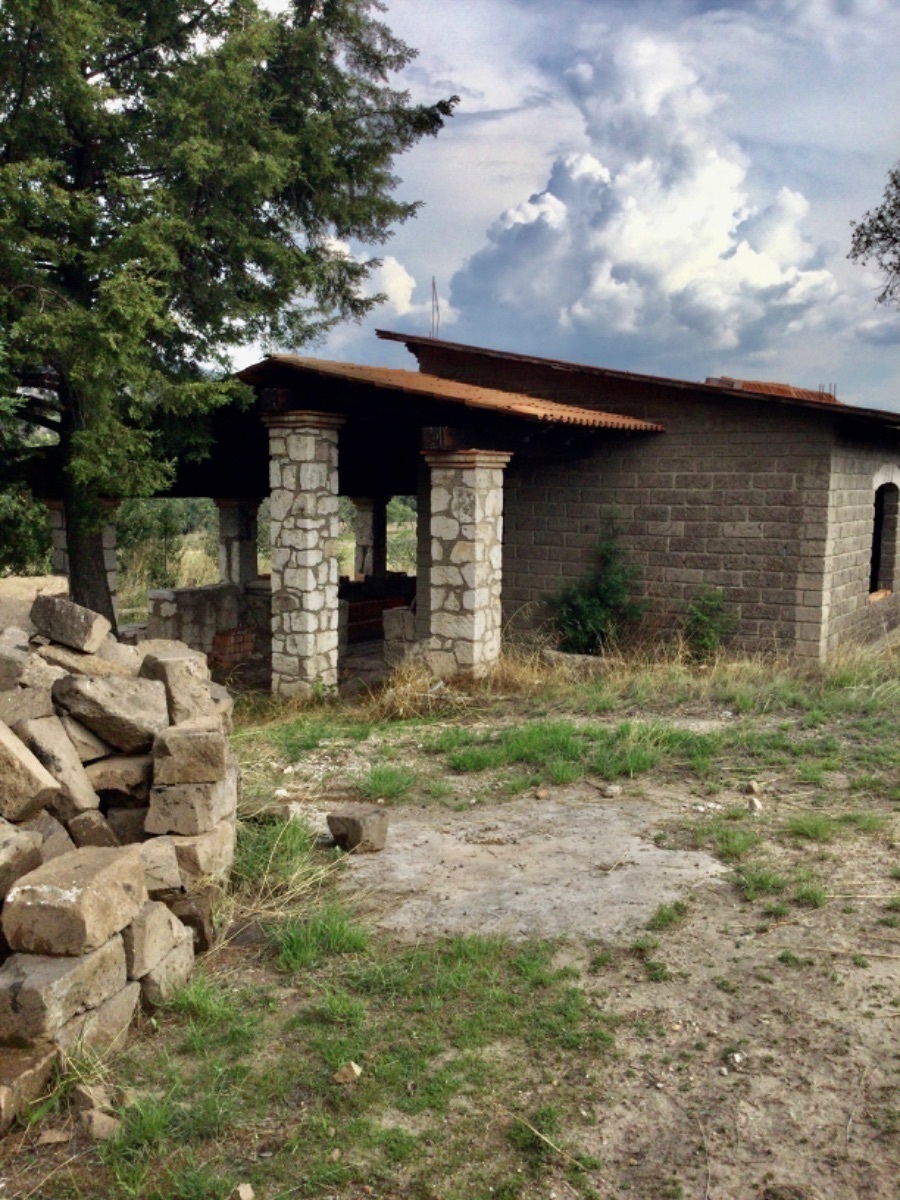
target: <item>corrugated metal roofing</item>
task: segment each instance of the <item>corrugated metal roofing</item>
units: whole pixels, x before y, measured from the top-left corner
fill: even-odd
[[[599,379],[622,381],[627,384],[643,384],[654,385],[675,391],[702,391],[723,397],[726,392],[735,390],[719,381],[699,383],[547,358],[447,341],[426,336],[378,329],[374,332],[381,339],[399,342],[412,349],[417,346],[430,347],[503,361],[527,363],[557,371]],[[900,413],[890,410],[874,409],[830,400],[827,405],[822,403],[829,393],[811,392],[813,399],[807,399],[803,389],[793,389],[794,395],[787,395],[772,391],[756,392],[757,395],[788,406],[820,410],[827,409],[836,416],[890,428],[900,428]],[[745,389],[751,385],[744,383]]]
[[[545,400],[525,395],[462,383],[416,371],[351,364],[285,354],[270,355],[266,362],[238,374],[242,376],[270,363],[277,363],[326,376],[427,397],[480,409],[536,420],[588,427],[647,432],[662,432],[664,427],[635,418]]]
[[[708,377],[705,382],[707,385],[764,395],[836,405],[841,404],[833,393],[819,389],[815,390],[799,388],[792,385],[778,382],[749,381],[726,377]]]

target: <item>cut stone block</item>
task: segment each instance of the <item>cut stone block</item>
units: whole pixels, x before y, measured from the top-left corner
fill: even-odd
[[[30,613],[30,618],[38,632],[65,646],[91,653],[97,650],[111,630],[110,622],[104,617],[63,597],[43,595],[37,595]]]
[[[135,674],[129,669],[96,654],[91,654],[61,646],[51,644],[37,648],[37,655],[51,665],[64,669],[67,673],[97,677],[128,676]]]
[[[328,827],[337,844],[342,850],[360,853],[381,851],[385,846],[388,821],[386,810],[375,806],[354,805],[335,813],[327,814]]]
[[[139,850],[144,868],[148,895],[153,899],[181,891],[184,886],[173,839],[169,837],[155,837],[140,844]]]
[[[103,739],[128,754],[139,753],[149,750],[155,735],[169,726],[164,685],[156,681],[127,677],[99,678],[68,676],[54,683],[52,691],[54,701]]]
[[[76,720],[67,713],[63,713],[60,719],[68,737],[72,743],[82,764],[89,764],[95,761],[115,754],[115,748],[100,738],[85,726]]]
[[[52,1039],[73,1017],[99,1005],[125,987],[127,981],[124,951],[121,938],[117,935],[92,953],[77,957],[65,957],[23,954],[14,954],[0,970],[0,1044],[26,1046]]]
[[[41,865],[41,851],[42,839],[40,833],[25,830],[20,826],[15,826],[0,818],[0,899],[4,898],[17,880]]]
[[[63,854],[73,851],[76,847],[63,824],[48,812],[44,810],[35,816],[18,825],[17,828],[37,833],[41,838],[41,862],[47,862]]]
[[[118,665],[126,670],[130,675],[137,675],[142,661],[143,654],[135,645],[127,645],[116,639],[113,635],[109,634],[100,645],[95,653],[100,657]]]
[[[121,842],[101,812],[95,810],[88,812],[82,813],[70,820],[67,824],[68,831],[76,847],[120,847]]]
[[[141,979],[178,945],[184,940],[186,927],[164,903],[149,901],[130,925],[124,929],[122,935],[126,958],[126,966],[129,979]]]
[[[60,819],[66,821],[78,814],[99,807],[99,797],[91,785],[82,763],[59,718],[54,716],[18,722],[13,731],[58,782],[61,789],[59,795],[52,800],[53,813]]]
[[[165,686],[170,719],[174,725],[194,717],[216,715],[216,706],[210,692],[208,666],[205,659],[195,654],[171,650],[167,652],[147,653],[140,668],[141,676],[162,682]]]
[[[149,811],[149,806],[133,807],[118,807],[112,806],[106,810],[106,820],[109,827],[115,835],[120,845],[124,845],[142,842],[149,837],[144,828],[146,817]]]
[[[224,779],[226,774],[228,744],[217,718],[193,718],[181,724],[171,726],[157,735],[153,743],[154,785],[165,785],[214,783]]]
[[[194,962],[193,933],[182,924],[180,939],[170,952],[155,965],[140,981],[143,1002],[148,1007],[156,1007],[169,1001],[178,990],[188,981]]]
[[[0,633],[0,691],[16,688],[20,681],[29,656],[29,638],[26,632],[16,627],[8,627]]]
[[[186,891],[193,891],[201,879],[217,879],[227,875],[233,862],[235,838],[235,823],[227,818],[218,824],[211,832],[193,836],[172,836],[174,846],[183,885]]]
[[[48,663],[37,654],[30,654],[22,674],[20,682],[23,686],[44,690],[51,690],[54,683],[68,674],[65,669]]]
[[[88,1051],[95,1055],[102,1054],[114,1048],[123,1046],[140,998],[140,984],[128,983],[120,990],[97,1006],[75,1017],[59,1029],[55,1035],[54,1042],[68,1059],[75,1054]]]
[[[125,756],[115,755],[87,765],[86,770],[87,777],[97,792],[113,791],[131,796],[136,800],[145,802],[148,798],[152,779],[153,760],[150,754]]]
[[[234,702],[233,698],[225,686],[211,681],[209,686],[216,712],[222,723],[223,732],[230,735],[233,731],[233,722]]]
[[[23,720],[55,715],[55,712],[49,687],[41,688],[20,686],[6,691],[0,691],[0,720],[10,726]]]
[[[0,816],[13,821],[25,819],[39,811],[61,794],[60,784],[5,723],[0,722]]]
[[[146,831],[151,834],[172,833],[187,836],[209,833],[224,819],[233,817],[237,807],[239,771],[234,755],[229,755],[226,777],[216,783],[178,784],[151,788],[150,806],[145,825]]]
[[[195,955],[204,953],[211,949],[215,941],[215,932],[214,911],[216,902],[221,895],[221,889],[216,887],[207,887],[199,890],[190,895],[168,897],[165,902],[167,906],[183,925],[191,929],[193,935]]]
[[[24,1116],[32,1105],[46,1094],[59,1057],[56,1048],[29,1050],[0,1047],[0,1134],[4,1133],[16,1119]]]
[[[133,920],[148,898],[141,857],[137,847],[109,848],[86,847],[55,859],[21,878],[7,895],[2,914],[2,930],[13,950],[40,955],[46,954],[80,956],[99,947]]]

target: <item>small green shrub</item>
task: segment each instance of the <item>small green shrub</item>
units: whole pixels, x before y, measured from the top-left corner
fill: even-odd
[[[596,654],[605,646],[618,641],[628,626],[633,624],[642,616],[645,605],[633,599],[632,594],[637,576],[637,568],[626,560],[619,545],[619,530],[611,526],[598,540],[594,565],[581,580],[557,593],[549,602],[557,633],[559,650],[570,653]]]
[[[682,634],[690,656],[696,661],[704,662],[714,657],[726,639],[734,630],[736,622],[733,614],[727,611],[725,592],[719,588],[708,587],[702,590],[689,604],[682,625]]]

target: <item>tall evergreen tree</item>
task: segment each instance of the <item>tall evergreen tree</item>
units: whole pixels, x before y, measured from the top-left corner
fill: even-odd
[[[72,596],[112,616],[99,545],[100,498],[151,494],[164,488],[172,472],[157,431],[167,419],[191,431],[201,415],[239,395],[240,387],[226,377],[228,348],[255,340],[299,347],[341,319],[358,318],[374,304],[359,291],[372,263],[360,263],[340,251],[339,238],[379,244],[418,207],[396,198],[392,159],[427,134],[436,134],[456,99],[420,106],[391,82],[414,54],[378,17],[379,0],[293,0],[285,13],[272,14],[254,0],[2,0],[0,20],[0,335],[6,346],[5,405],[0,394],[0,421],[23,418],[58,437],[69,539]],[[29,399],[9,399],[24,382],[36,385]]]

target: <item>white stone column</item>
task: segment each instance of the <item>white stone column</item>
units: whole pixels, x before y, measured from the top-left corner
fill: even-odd
[[[308,695],[317,687],[334,687],[337,683],[338,653],[338,433],[345,419],[335,414],[301,411],[267,415],[263,419],[269,428],[270,450],[272,581],[272,690],[277,696]]]
[[[356,512],[354,522],[355,544],[355,557],[354,572],[356,577],[383,579],[386,573],[387,557],[387,497],[369,497],[363,498],[351,497]]]
[[[258,575],[258,537],[257,516],[260,500],[215,499],[218,512],[218,560],[221,581],[241,586],[256,579]]]
[[[465,450],[424,453],[431,473],[430,664],[442,676],[460,672],[483,675],[500,654],[501,635],[503,472],[512,455],[495,451]]]

